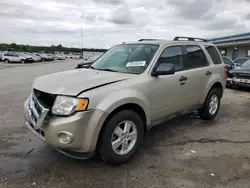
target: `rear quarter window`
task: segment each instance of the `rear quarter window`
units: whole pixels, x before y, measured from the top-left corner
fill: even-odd
[[[222,64],[222,61],[219,53],[217,49],[213,46],[205,46],[205,47],[209,54],[214,64]]]

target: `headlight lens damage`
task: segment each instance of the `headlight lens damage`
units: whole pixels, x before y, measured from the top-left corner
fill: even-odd
[[[79,111],[83,111],[87,109],[88,103],[88,99],[79,99],[71,97],[63,96],[57,96],[57,97],[52,108],[52,113],[56,115],[69,115],[73,113],[74,112]]]

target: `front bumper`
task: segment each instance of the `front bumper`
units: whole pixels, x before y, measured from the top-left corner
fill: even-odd
[[[61,149],[70,150],[76,152],[91,152],[95,151],[96,146],[101,128],[104,122],[108,115],[107,113],[100,110],[92,110],[83,112],[79,112],[72,116],[67,117],[63,117],[53,116],[45,120],[43,124],[40,128],[36,130],[33,125],[29,113],[29,100],[26,100],[24,104],[24,110],[25,114],[26,126],[37,136],[49,144],[57,148]],[[73,136],[72,142],[65,144],[60,142],[58,138],[58,132],[67,132],[72,134]]]
[[[249,87],[250,89],[250,79],[243,79],[233,78],[232,81],[232,85],[236,86],[245,87]]]
[[[27,58],[25,61],[28,63],[31,63],[35,61],[31,58]]]

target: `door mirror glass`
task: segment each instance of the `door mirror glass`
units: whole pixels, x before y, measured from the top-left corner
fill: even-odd
[[[165,63],[161,63],[161,65],[160,63],[152,73],[152,76],[167,75],[174,74],[175,72],[175,68],[173,64]]]

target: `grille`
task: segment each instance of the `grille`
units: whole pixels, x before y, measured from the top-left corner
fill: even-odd
[[[56,95],[51,94],[47,93],[34,89],[34,94],[36,98],[39,102],[42,105],[47,108],[51,109],[53,105],[56,98]]]
[[[34,94],[32,94],[29,99],[29,116],[34,129],[37,130],[39,130],[43,124],[48,115],[49,109],[44,107],[38,100]]]
[[[37,124],[38,118],[41,116],[42,112],[42,108],[38,103],[35,97],[32,95],[29,102],[30,113],[30,117],[34,124]]]
[[[250,79],[250,74],[236,74],[236,76],[235,74],[236,78],[246,79]]]

